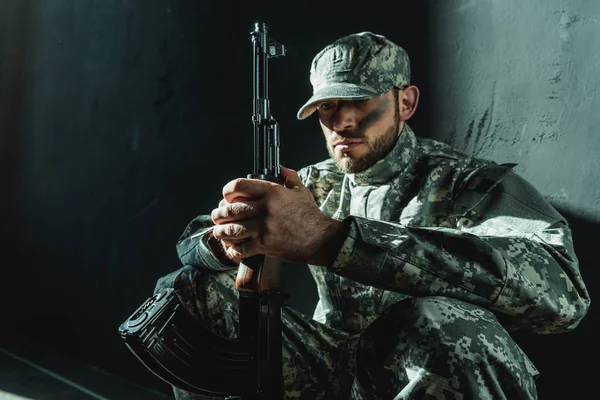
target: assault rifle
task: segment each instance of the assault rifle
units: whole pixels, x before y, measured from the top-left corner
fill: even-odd
[[[227,399],[254,400],[279,400],[283,398],[281,312],[284,295],[281,289],[279,260],[261,255],[245,258],[240,264],[236,280],[236,287],[239,293],[239,327],[238,338],[230,339],[211,332],[184,309],[173,288],[166,289],[149,298],[124,322],[119,326],[119,333],[135,356],[153,373],[170,384],[192,393],[208,396],[235,396]],[[268,63],[271,58],[285,55],[285,47],[269,38],[266,24],[258,22],[251,33],[253,47],[254,73],[253,88],[254,94],[252,119],[254,126],[254,171],[248,178],[265,180],[281,183],[279,160],[279,127],[271,114],[268,96]]]
[[[236,286],[239,292],[239,333],[240,339],[249,341],[253,350],[252,358],[256,360],[255,379],[257,383],[257,393],[253,396],[243,396],[242,399],[282,399],[283,393],[281,338],[281,308],[283,301],[280,282],[280,261],[271,257],[257,255],[242,260],[239,266],[236,282]],[[266,24],[257,22],[252,36],[254,65],[253,72],[253,114],[252,119],[254,126],[254,173],[248,175],[248,178],[267,180],[281,184],[279,160],[279,125],[270,113],[269,90],[268,59],[285,55],[285,47],[269,38]]]

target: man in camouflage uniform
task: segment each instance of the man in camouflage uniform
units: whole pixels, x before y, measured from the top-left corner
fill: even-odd
[[[580,274],[567,222],[532,186],[506,166],[468,156],[441,143],[417,138],[406,122],[413,115],[418,102],[419,90],[410,84],[409,58],[404,50],[383,36],[365,32],[344,37],[324,48],[312,61],[311,80],[315,93],[298,112],[299,120],[317,112],[331,158],[296,172],[282,167],[285,187],[264,181],[240,179],[228,183],[223,190],[224,198],[210,216],[200,216],[190,223],[176,246],[183,268],[160,279],[156,289],[173,284],[187,309],[220,336],[236,337],[237,321],[236,267],[241,258],[263,253],[283,261],[308,264],[318,287],[319,301],[312,319],[284,306],[283,311],[283,368],[286,399],[537,399],[535,384],[536,368],[508,334],[514,332],[548,334],[575,329],[591,303]],[[175,388],[176,399],[204,398]]]

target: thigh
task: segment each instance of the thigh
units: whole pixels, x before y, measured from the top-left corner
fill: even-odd
[[[358,336],[324,325],[288,307],[284,307],[282,315],[284,328],[282,333],[283,343],[283,371],[285,394],[285,399],[313,400],[320,399],[348,399],[354,376],[354,371],[356,348],[358,341]]]
[[[534,377],[536,370],[521,350],[489,310],[454,299],[443,297],[422,297],[402,301],[391,306],[363,332],[358,346],[356,378],[353,388],[354,398],[393,399],[527,399],[536,398]]]

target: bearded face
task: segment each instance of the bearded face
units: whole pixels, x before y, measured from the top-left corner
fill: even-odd
[[[322,128],[325,135],[327,151],[341,171],[345,173],[355,173],[364,171],[386,156],[395,145],[400,133],[400,120],[398,102],[398,94],[395,90],[385,95],[370,99],[359,101],[332,101],[318,105]]]

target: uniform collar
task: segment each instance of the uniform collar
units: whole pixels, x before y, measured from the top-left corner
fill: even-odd
[[[366,170],[358,173],[351,174],[347,174],[351,182],[355,185],[365,186],[370,185],[383,184],[391,180],[401,172],[406,171],[413,162],[414,158],[414,153],[417,146],[417,140],[414,133],[406,122],[401,134],[392,150],[382,159]]]

